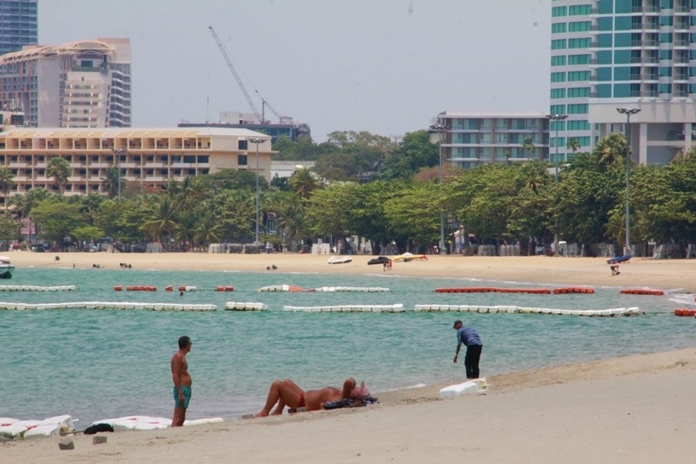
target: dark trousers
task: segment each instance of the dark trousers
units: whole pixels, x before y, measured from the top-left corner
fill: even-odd
[[[473,345],[467,347],[467,351],[465,357],[465,363],[466,373],[467,379],[474,379],[479,378],[479,362],[482,350],[482,346],[477,346]]]

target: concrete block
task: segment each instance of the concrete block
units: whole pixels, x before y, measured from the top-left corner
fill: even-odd
[[[67,438],[59,441],[59,449],[62,450],[72,450],[75,448],[73,440],[69,438]]]
[[[93,437],[93,445],[97,445],[106,443],[107,441],[107,437],[105,436],[100,436],[98,435]]]

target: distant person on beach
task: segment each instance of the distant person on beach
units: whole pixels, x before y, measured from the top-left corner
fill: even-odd
[[[457,345],[456,352],[453,363],[457,363],[458,357],[462,344],[466,345],[467,349],[465,357],[465,366],[467,379],[475,379],[479,378],[479,362],[483,346],[478,332],[473,328],[464,326],[462,320],[456,320],[453,327],[457,332]]]
[[[610,266],[610,267],[612,274],[612,276],[620,275],[619,269],[619,265],[618,264],[614,264]]]
[[[290,412],[295,412],[299,408],[306,408],[307,411],[314,411],[322,409],[324,403],[340,401],[349,398],[363,398],[369,396],[369,392],[362,382],[361,386],[356,386],[356,381],[352,378],[347,378],[344,382],[342,390],[334,387],[327,387],[317,390],[312,390],[304,391],[291,380],[287,379],[282,381],[278,380],[272,383],[268,394],[267,401],[264,407],[255,417],[267,417],[269,414],[274,415],[282,415],[285,406],[289,407]],[[274,410],[270,411],[276,406]]]
[[[191,397],[192,378],[188,371],[188,364],[185,356],[191,351],[192,343],[188,336],[181,336],[178,341],[179,351],[172,356],[171,365],[172,376],[174,385],[173,394],[175,401],[175,407],[171,427],[183,426],[184,421]]]

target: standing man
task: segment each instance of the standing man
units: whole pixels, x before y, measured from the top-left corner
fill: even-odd
[[[453,327],[457,332],[457,340],[458,342],[454,359],[454,363],[457,363],[458,357],[462,344],[467,345],[467,351],[465,357],[465,366],[467,379],[475,379],[479,378],[479,361],[483,346],[478,332],[473,328],[464,326],[462,320],[456,320]]]
[[[185,356],[190,352],[192,345],[190,338],[187,336],[181,336],[178,341],[179,351],[172,356],[171,365],[172,376],[174,385],[173,394],[175,401],[175,407],[171,427],[183,426],[185,419],[186,413],[191,397],[192,378],[188,371],[188,364]]]

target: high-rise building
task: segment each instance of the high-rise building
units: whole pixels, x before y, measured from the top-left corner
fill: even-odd
[[[638,161],[644,164],[665,164],[681,149],[690,149],[696,134],[696,0],[553,0],[552,5],[551,56],[551,96],[550,113],[569,115],[566,121],[553,121],[551,129],[553,135],[557,124],[560,137],[551,139],[551,146],[558,144],[560,153],[567,154],[566,144],[570,138],[577,138],[583,151],[588,150],[602,137],[613,132],[626,132],[627,117],[616,108],[634,108],[641,111],[630,120],[631,147]]]
[[[549,153],[549,122],[544,114],[534,113],[519,114],[505,113],[486,114],[480,113],[462,113],[446,111],[437,115],[438,122],[442,125],[442,147],[444,160],[451,165],[466,169],[475,168],[481,164],[494,163],[520,162],[532,160],[547,160]],[[431,142],[438,144],[440,133],[434,128],[430,133]]]
[[[37,0],[0,0],[0,55],[21,50],[24,45],[28,45],[37,44],[38,40],[37,13]]]
[[[110,38],[70,43],[58,46],[25,46],[22,50],[0,56],[0,104],[3,109],[24,111],[26,124],[35,127],[67,127],[81,128],[104,127],[129,127],[131,123],[131,62],[130,40],[122,38]]]

